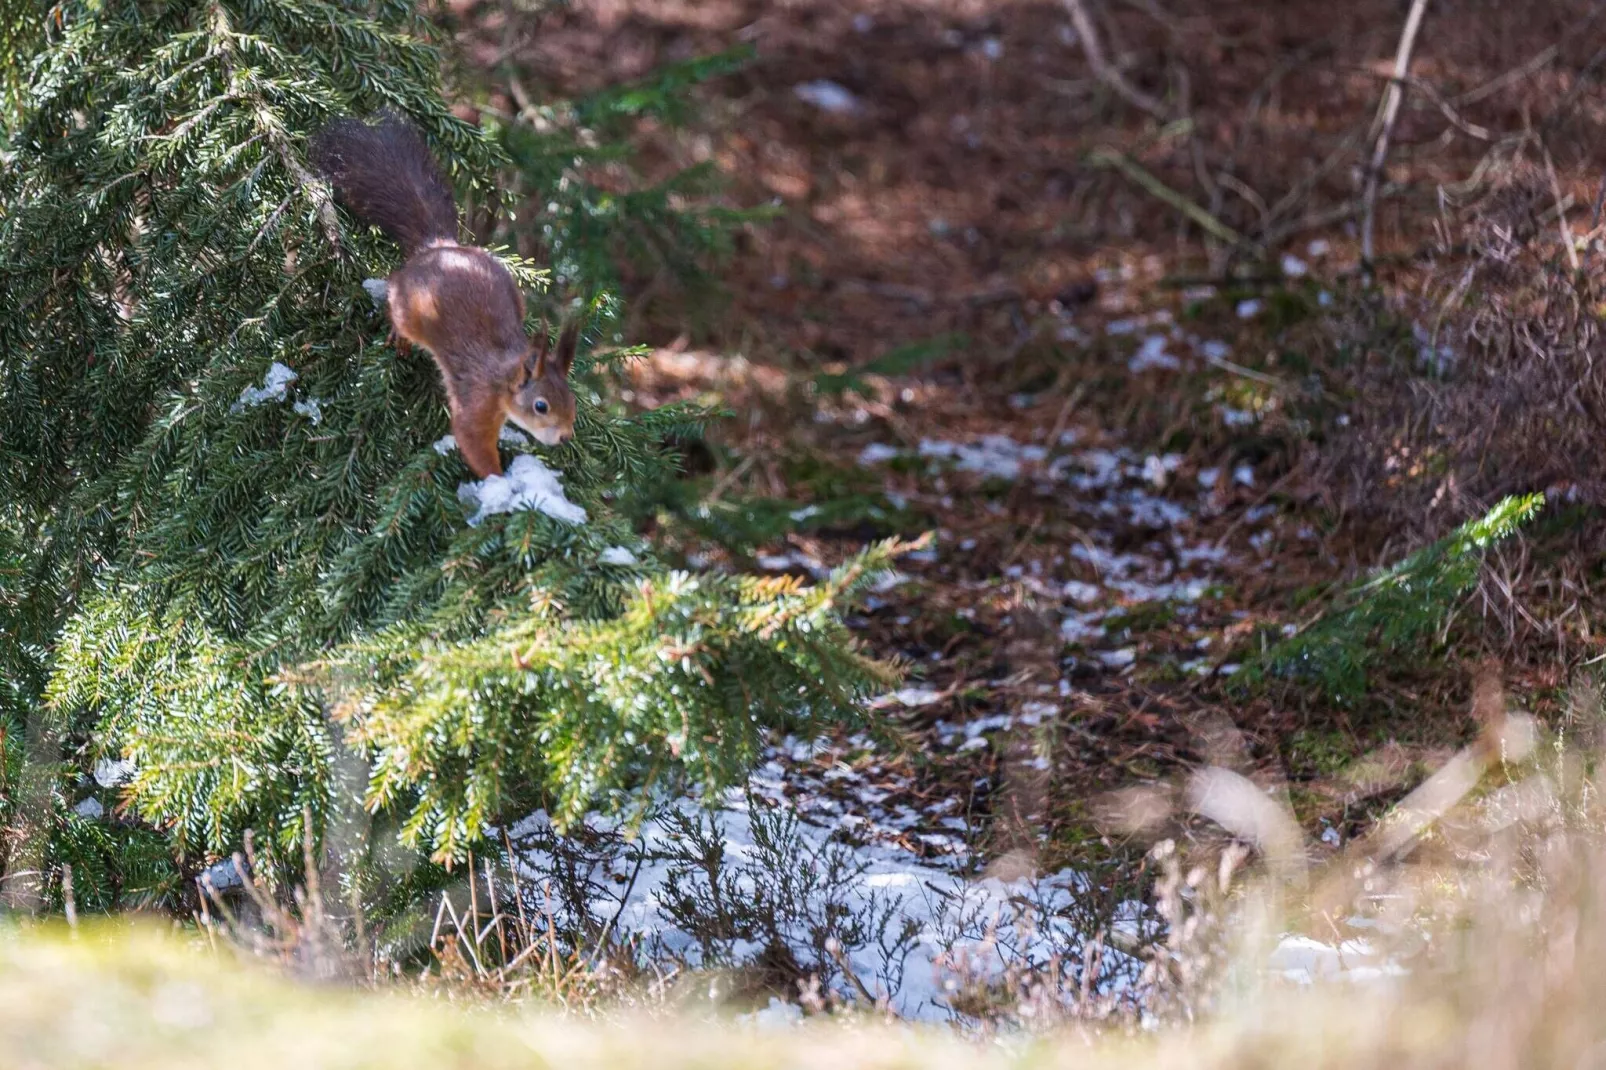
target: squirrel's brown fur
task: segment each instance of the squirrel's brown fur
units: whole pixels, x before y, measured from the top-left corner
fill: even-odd
[[[456,243],[457,213],[451,192],[417,129],[394,114],[383,112],[374,126],[354,119],[337,119],[316,136],[312,144],[312,161],[334,186],[343,205],[361,220],[377,225],[400,245],[406,261],[387,279],[386,301],[395,340],[427,349],[441,371],[451,413],[453,433],[465,461],[480,479],[503,471],[497,444],[503,423],[510,419],[546,445],[558,445],[572,436],[576,402],[567,381],[579,336],[576,323],[565,328],[554,351],[544,333],[535,345],[523,334],[524,299],[506,266],[485,250]]]

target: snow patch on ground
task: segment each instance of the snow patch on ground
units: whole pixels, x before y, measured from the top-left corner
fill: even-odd
[[[928,458],[952,459],[958,469],[1007,480],[1016,480],[1019,476],[1024,463],[1036,464],[1046,459],[1047,453],[1045,447],[1019,444],[1005,435],[993,434],[984,436],[975,443],[968,444],[929,439],[923,439],[919,446],[919,455]]]
[[[864,467],[868,467],[895,459],[901,455],[901,451],[894,447],[879,443],[870,443],[863,448],[858,457],[858,463]]]
[[[801,820],[794,826],[800,854],[817,859],[828,849],[852,853],[847,875],[827,893],[816,887],[813,893],[827,898],[805,904],[804,915],[819,918],[843,908],[851,914],[890,913],[893,931],[907,924],[914,939],[887,949],[875,941],[839,950],[861,982],[903,1018],[920,1021],[945,1021],[954,1017],[944,995],[951,990],[943,962],[968,958],[1001,975],[1007,961],[1041,963],[1082,939],[1072,923],[1070,907],[1090,890],[1084,876],[1069,869],[1038,878],[971,880],[900,848],[830,844],[833,829]],[[681,909],[673,894],[676,856],[683,857],[684,840],[673,823],[655,819],[639,830],[639,851],[618,874],[597,861],[583,879],[602,894],[588,905],[595,920],[611,921],[622,937],[636,938],[643,949],[683,959],[694,968],[703,965],[703,944],[676,923]],[[727,865],[740,874],[743,866],[760,862],[763,851],[747,797],[739,791],[726,796],[723,807],[709,814],[689,799],[671,804],[684,817],[711,823]],[[519,845],[550,828],[547,815],[540,811],[509,829],[523,881],[536,888],[564,863],[543,849]],[[1137,962],[1107,947],[1101,984],[1117,991],[1135,982]],[[788,921],[783,936],[804,962],[817,955],[808,924]],[[724,951],[734,965],[745,965],[763,953],[762,944],[739,939]],[[794,1018],[792,1012],[774,1004],[754,1016],[763,1024],[781,1024]],[[1012,926],[1023,901],[1035,905],[1033,927]],[[591,816],[585,823],[596,832],[618,829],[613,820]],[[986,940],[997,921],[997,943]]]
[[[1175,370],[1181,368],[1181,360],[1167,351],[1168,339],[1162,335],[1153,335],[1145,338],[1138,352],[1128,362],[1128,370],[1135,375],[1150,370]]]
[[[870,704],[871,708],[883,708],[894,704],[909,707],[917,707],[935,703],[943,697],[944,692],[928,687],[913,686],[900,689],[874,700]]]
[[[1408,971],[1391,959],[1384,956],[1367,941],[1356,939],[1346,940],[1334,945],[1303,936],[1288,935],[1283,937],[1269,957],[1267,965],[1272,972],[1287,980],[1306,985],[1319,981],[1365,982],[1406,975]]]
[[[799,99],[821,110],[834,114],[853,114],[859,112],[862,106],[857,96],[836,82],[823,79],[796,84],[793,88],[794,95]]]

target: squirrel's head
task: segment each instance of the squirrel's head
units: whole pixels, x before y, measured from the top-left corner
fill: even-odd
[[[572,436],[576,409],[575,398],[568,381],[575,355],[579,332],[578,322],[565,327],[555,347],[550,347],[544,331],[539,342],[532,345],[521,365],[512,400],[508,410],[508,419],[529,433],[541,444],[551,446],[560,445]]]

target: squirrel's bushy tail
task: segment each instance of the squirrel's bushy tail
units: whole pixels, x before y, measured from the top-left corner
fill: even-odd
[[[362,220],[378,226],[400,245],[406,257],[430,241],[457,239],[457,216],[453,195],[417,128],[394,112],[383,111],[373,126],[352,117],[334,120],[311,140],[311,161],[334,186],[342,204]]]

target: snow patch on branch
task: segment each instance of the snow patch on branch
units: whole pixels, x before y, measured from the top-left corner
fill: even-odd
[[[586,510],[568,499],[561,485],[561,473],[549,468],[536,456],[526,454],[516,457],[505,475],[493,475],[481,481],[460,484],[457,496],[465,505],[476,510],[468,519],[469,526],[476,526],[488,516],[499,513],[533,509],[570,524],[579,525],[587,522]],[[444,454],[442,447],[444,440],[436,443],[436,449]]]
[[[249,408],[271,401],[285,401],[289,384],[297,380],[297,374],[287,366],[279,362],[273,362],[265,375],[263,387],[244,387],[238,400],[231,408],[231,413],[237,413]]]

